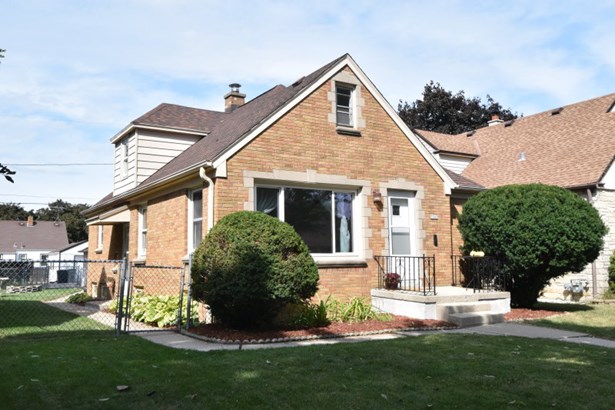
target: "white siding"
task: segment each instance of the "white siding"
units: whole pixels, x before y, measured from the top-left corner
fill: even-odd
[[[201,137],[190,135],[178,135],[146,130],[138,130],[121,140],[115,144],[114,195],[120,194],[135,187],[197,141]],[[128,165],[126,175],[122,174],[122,141],[128,138]]]
[[[135,187],[136,183],[135,174],[136,176],[136,161],[137,139],[136,135],[134,133],[115,143],[114,190],[114,195],[119,194]],[[122,175],[123,158],[122,151],[123,150],[122,141],[128,139],[128,165],[126,175]]]
[[[165,134],[151,131],[139,131],[138,140],[137,163],[138,161],[137,176],[137,185],[142,182],[171,160],[188,148],[200,138],[198,136]]]
[[[436,157],[438,161],[445,168],[458,174],[461,174],[470,163],[473,159],[461,157],[448,155],[438,154]]]
[[[612,163],[606,172],[601,182],[604,184],[604,188],[607,189],[615,189],[615,167]]]

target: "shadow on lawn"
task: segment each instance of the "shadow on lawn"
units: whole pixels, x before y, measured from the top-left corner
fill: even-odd
[[[112,328],[101,324],[90,319],[50,306],[38,301],[26,300],[0,300],[0,339],[19,337],[48,337],[69,332],[74,332],[107,331]]]
[[[544,310],[558,312],[574,312],[589,311],[594,310],[594,306],[584,304],[568,303],[558,303],[542,302],[538,302],[531,310]]]

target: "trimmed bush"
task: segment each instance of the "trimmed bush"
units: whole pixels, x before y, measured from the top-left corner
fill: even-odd
[[[609,273],[609,288],[611,292],[615,292],[615,251],[614,251],[611,256],[609,262],[608,275]]]
[[[530,307],[534,305],[542,290],[551,279],[569,272],[579,272],[589,263],[595,260],[603,246],[603,238],[607,230],[596,209],[581,197],[563,188],[538,184],[504,186],[479,193],[467,201],[459,218],[459,227],[464,243],[462,250],[467,256],[471,250],[484,251],[486,255],[500,258],[505,261],[504,270],[512,277],[507,290],[511,291],[511,304],[517,307]]]
[[[220,220],[205,238],[193,256],[192,269],[192,294],[194,298],[208,304],[215,318],[228,325],[240,328],[269,326],[285,305],[304,302],[313,296],[317,291],[318,271],[306,245],[291,226],[277,219],[259,212],[242,211],[228,215]]]

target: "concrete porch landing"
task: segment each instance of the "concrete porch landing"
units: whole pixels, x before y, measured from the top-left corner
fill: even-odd
[[[397,290],[371,289],[372,306],[382,311],[397,315],[422,319],[432,319],[449,321],[463,327],[503,322],[504,314],[510,312],[510,292],[496,292],[484,291],[474,293],[472,289],[448,286],[436,288],[437,295],[425,295],[415,292]]]

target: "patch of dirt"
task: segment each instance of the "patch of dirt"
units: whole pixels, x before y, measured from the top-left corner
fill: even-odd
[[[190,329],[191,333],[213,340],[229,341],[269,341],[277,339],[300,339],[318,337],[339,337],[352,334],[374,333],[406,329],[428,330],[433,329],[451,328],[457,326],[448,322],[435,320],[421,320],[398,316],[393,316],[391,321],[383,321],[371,320],[362,322],[350,323],[335,322],[323,327],[302,329],[280,329],[258,330],[240,330],[232,329],[220,324],[204,324]]]
[[[531,320],[540,319],[552,316],[565,314],[565,312],[558,311],[544,310],[535,309],[517,308],[513,308],[510,312],[505,315],[505,321],[514,321]]]

